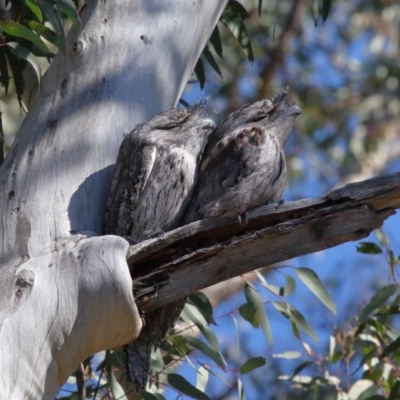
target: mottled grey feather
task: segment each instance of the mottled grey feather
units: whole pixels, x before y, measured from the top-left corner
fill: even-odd
[[[199,177],[192,200],[187,209],[183,221],[186,224],[196,220],[215,217],[238,217],[247,210],[266,204],[279,202],[286,182],[286,163],[283,151],[283,147],[297,117],[301,112],[300,108],[286,102],[286,92],[282,92],[272,100],[265,100],[247,105],[236,111],[223,121],[210,136],[201,165]]]
[[[174,109],[160,114],[146,122],[137,126],[122,142],[116,164],[116,168],[112,183],[105,220],[105,233],[129,237],[136,243],[172,229],[178,226],[196,183],[200,158],[208,136],[214,127],[212,121],[202,116],[199,107],[190,111]],[[185,299],[148,313],[145,318],[145,325],[137,339],[125,347],[125,353],[127,360],[127,380],[132,382],[136,391],[144,388],[149,377],[151,345],[158,345],[175,323],[183,307]]]
[[[155,116],[146,123],[138,125],[122,142],[116,164],[116,168],[112,182],[105,220],[105,232],[124,236],[130,236],[134,242],[139,242],[165,231],[173,229],[178,226],[183,212],[192,193],[197,173],[199,158],[208,135],[211,131],[213,124],[209,119],[205,119],[197,112],[191,113],[185,110],[174,109]]]

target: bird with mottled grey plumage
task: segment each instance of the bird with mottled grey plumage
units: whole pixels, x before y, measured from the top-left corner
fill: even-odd
[[[229,115],[216,129],[211,135],[205,150],[200,169],[199,176],[192,199],[185,213],[183,220],[184,224],[203,219],[217,217],[238,217],[240,221],[245,222],[246,218],[242,218],[247,210],[267,204],[279,202],[286,182],[286,164],[283,148],[297,118],[301,114],[301,110],[298,106],[287,101],[286,91],[282,91],[274,99],[259,101],[255,103],[246,105]]]
[[[179,224],[192,193],[197,179],[198,167],[207,138],[214,128],[213,122],[202,115],[202,106],[199,105],[190,110],[173,109],[155,116],[146,122],[137,126],[122,142],[117,160],[105,217],[105,233],[128,236],[131,241],[137,243],[176,228]],[[183,307],[185,300],[157,309],[146,314],[144,327],[136,340],[124,347],[128,381],[132,382],[136,390],[143,389],[147,382],[149,371],[150,356],[152,345],[158,345],[174,325]]]

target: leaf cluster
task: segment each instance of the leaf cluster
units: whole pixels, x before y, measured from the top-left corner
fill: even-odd
[[[69,19],[78,29],[80,25],[80,19],[77,9],[77,5],[70,0],[9,0],[1,11],[2,15],[0,22],[0,83],[7,93],[9,86],[10,78],[13,78],[17,96],[20,103],[26,88],[26,81],[23,74],[28,63],[32,66],[36,74],[37,81],[40,85],[41,69],[36,57],[46,57],[50,63],[55,54],[49,48],[50,44],[65,53],[67,49],[65,29],[63,21]]]

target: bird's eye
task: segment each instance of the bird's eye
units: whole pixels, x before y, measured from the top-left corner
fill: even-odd
[[[265,113],[261,113],[259,114],[254,116],[253,121],[254,122],[260,121],[260,120],[264,119],[268,119],[269,115],[270,114]]]
[[[178,125],[178,123],[172,123],[168,125],[167,125],[162,128],[162,130],[170,130],[176,128]]]

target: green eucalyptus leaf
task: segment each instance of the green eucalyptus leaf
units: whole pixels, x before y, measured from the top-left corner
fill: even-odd
[[[207,364],[202,365],[210,374],[214,376],[219,380],[225,384],[229,386],[230,384],[230,383],[226,381],[223,377],[220,376],[206,365]]]
[[[255,273],[262,284],[267,285],[267,282],[265,278],[261,273],[260,270],[254,270],[256,271],[252,271]]]
[[[209,376],[209,372],[205,367],[201,366],[200,367],[197,372],[196,384],[196,388],[201,391],[204,392],[205,389],[208,382]]]
[[[307,322],[301,313],[292,306],[287,303],[279,301],[276,301],[272,303],[276,309],[292,322],[293,326],[293,331],[296,337],[300,338],[298,330],[301,330],[311,337],[314,341],[319,342],[319,338],[311,327]]]
[[[384,232],[382,228],[378,228],[373,231],[375,235],[381,246],[386,248],[387,247],[389,246],[389,240],[387,236]]]
[[[0,82],[3,86],[5,89],[5,94],[7,94],[8,90],[9,80],[9,76],[7,62],[7,58],[5,48],[4,46],[0,46]]]
[[[243,50],[247,56],[249,62],[254,63],[254,56],[250,39],[250,37],[247,31],[243,22],[243,19],[247,17],[247,13],[245,9],[246,14],[241,13],[237,11],[234,7],[227,7],[224,12],[220,20],[232,33],[239,43]]]
[[[39,36],[25,26],[21,24],[17,23],[13,21],[0,21],[0,26],[4,32],[10,35],[15,37],[19,37],[27,40],[33,43],[41,49],[46,52],[48,52],[48,49],[44,42],[41,40]]]
[[[39,6],[32,0],[25,0],[25,3],[27,6],[32,12],[36,17],[41,24],[43,21],[43,17],[42,12]]]
[[[319,343],[319,339],[315,332],[307,322],[302,314],[297,310],[292,307],[292,316],[291,320],[298,328],[304,332],[315,341]]]
[[[379,289],[374,295],[369,302],[364,308],[360,314],[359,319],[360,324],[365,321],[373,311],[382,306],[390,297],[396,293],[397,289],[397,285],[392,284]]]
[[[234,0],[230,0],[228,4],[227,9],[228,9],[235,14],[241,19],[243,20],[249,17],[249,15],[247,11],[243,5],[238,1]]]
[[[173,355],[177,355],[181,356],[184,355],[189,352],[189,349],[187,345],[186,337],[180,335],[176,335],[174,336],[168,336],[169,341],[170,340],[172,344],[169,348],[168,350],[168,354]],[[164,364],[169,364],[165,361],[164,359]]]
[[[205,294],[201,292],[191,294],[188,298],[188,300],[189,304],[193,304],[201,313],[208,324],[212,324],[216,325],[218,324],[214,321],[213,312],[214,314],[213,308],[208,298]]]
[[[223,52],[222,43],[218,26],[216,25],[212,33],[210,38],[210,42],[212,45],[215,51],[218,55],[219,57],[223,58]]]
[[[286,297],[291,295],[295,290],[296,286],[296,282],[294,278],[292,276],[285,274],[284,273],[285,281],[285,285],[283,289],[283,293],[281,293],[281,295]]]
[[[317,274],[311,269],[302,267],[303,268],[296,268],[296,273],[299,278],[310,290],[321,302],[335,314],[336,314],[336,308],[335,304],[327,291],[320,280]]]
[[[185,357],[184,357],[189,366],[196,372],[196,375],[198,371],[197,368],[192,361],[188,356],[189,355],[185,355]],[[169,371],[172,372],[174,371]]]
[[[193,322],[197,326],[204,336],[214,351],[219,351],[219,344],[218,339],[214,332],[207,326],[207,322],[203,316],[197,308],[191,304],[186,303],[183,311],[181,315],[185,322]]]
[[[359,370],[364,367],[364,365],[368,363],[371,359],[377,356],[377,352],[378,348],[377,347],[373,347],[368,353],[363,356],[359,363],[359,364],[358,368],[352,373],[354,374]]]
[[[391,306],[387,305],[379,308],[376,313],[376,315],[396,315],[400,314],[400,306]]]
[[[265,287],[273,293],[277,295],[283,295],[284,289],[273,285],[268,283],[264,276],[257,270],[254,271],[254,272],[257,276],[263,286]]]
[[[103,359],[99,364],[96,369],[96,371],[101,371],[105,369],[107,365],[108,361],[105,359]]]
[[[266,358],[262,357],[253,357],[248,360],[242,365],[240,369],[240,373],[243,375],[248,373],[256,369],[265,365],[266,365]]]
[[[114,399],[123,400],[127,399],[126,395],[124,390],[116,378],[113,372],[109,370],[108,378],[108,382]]]
[[[205,294],[201,292],[191,294],[188,299],[189,303],[194,305],[201,313],[207,322],[207,323],[217,325],[213,317],[213,308],[209,300]],[[188,106],[190,105],[187,102]]]
[[[60,43],[60,49],[65,52],[67,48],[65,34],[63,25],[59,14],[57,10],[53,5],[48,2],[44,0],[37,0],[37,3],[40,7],[47,21],[51,24],[59,39]]]
[[[269,322],[266,314],[265,307],[259,294],[252,285],[246,284],[244,290],[247,301],[255,307],[256,311],[256,316],[264,334],[266,338],[271,346],[273,341],[272,334]]]
[[[203,51],[203,54],[205,58],[214,70],[222,77],[222,73],[214,57],[209,49],[207,45],[206,46]]]
[[[200,88],[202,89],[204,88],[205,80],[205,72],[203,63],[201,59],[199,58],[194,69],[196,76],[200,84]]]
[[[240,380],[240,375],[238,375],[238,390],[239,400],[244,400],[246,399],[243,384],[241,378]]]
[[[64,13],[72,22],[75,27],[79,29],[81,25],[81,21],[78,13],[72,1],[73,0],[56,0],[59,7]]]
[[[235,328],[236,344],[237,349],[237,353],[239,361],[238,362],[240,363],[241,348],[240,347],[240,338],[238,325],[237,320],[232,312],[231,316],[233,320]]]
[[[28,26],[38,34],[42,36],[47,40],[57,47],[59,49],[64,52],[66,51],[65,42],[66,41],[61,40],[59,36],[53,31],[44,25],[36,22],[34,21],[28,21]]]
[[[363,242],[359,243],[357,247],[356,246],[357,252],[367,254],[378,254],[382,253],[382,249],[376,244],[371,242]]]
[[[399,399],[400,387],[400,382],[398,379],[395,384],[392,387],[389,395],[388,400],[397,400]]]
[[[160,372],[163,370],[165,366],[161,356],[161,360],[158,358],[151,358],[150,361],[150,366],[151,370],[155,371],[156,372]]]
[[[115,350],[111,352],[108,357],[108,361],[111,366],[119,368],[123,368],[125,365],[124,359],[123,355],[121,351],[120,351]]]
[[[186,336],[185,339],[187,343],[188,344],[192,347],[198,350],[211,359],[219,366],[224,369],[225,369],[226,363],[220,351],[215,351],[209,346],[205,343],[196,337]]]
[[[355,400],[359,398],[360,398],[361,394],[371,387],[374,383],[374,382],[368,379],[362,379],[355,382],[350,389],[348,393],[348,396],[350,400]]]
[[[331,7],[331,0],[323,0],[322,13],[322,17],[324,23],[328,17]]]
[[[220,350],[219,347],[219,342],[217,337],[213,331],[207,326],[203,326],[201,329],[202,334],[203,334],[210,346],[213,350],[218,352]]]
[[[313,0],[312,9],[312,14],[314,22],[315,27],[316,26],[318,25],[319,13],[319,7],[318,0]]]
[[[305,361],[296,367],[292,375],[291,379],[297,375],[304,369],[310,365],[314,364],[313,363],[313,361]]]
[[[182,98],[180,98],[179,101],[179,103],[183,105],[184,107],[189,108],[190,106],[190,105],[187,101]]]
[[[398,338],[387,346],[382,352],[382,353],[379,357],[379,359],[383,359],[392,353],[400,348],[400,337]]]
[[[289,319],[290,319],[291,313],[291,308],[289,304],[285,302],[280,301],[276,301],[272,303],[277,310],[278,311],[285,317]]]
[[[8,42],[4,44],[9,47],[10,52],[16,57],[24,60],[30,63],[34,69],[35,70],[38,81],[40,84],[41,78],[41,69],[35,56],[25,47],[18,43],[14,42]],[[14,78],[15,80],[15,74],[13,74]]]
[[[394,299],[391,304],[394,307],[400,306],[400,294],[398,294]]]
[[[264,286],[268,289],[274,294],[279,296],[283,296],[284,290],[284,288],[282,287],[278,287],[274,285],[266,283]]]
[[[263,0],[258,0],[258,13],[259,17],[261,16],[262,6],[262,4]]]
[[[192,397],[192,398],[200,400],[210,400],[210,398],[204,393],[198,389],[189,382],[182,376],[174,373],[167,374],[167,380],[170,385],[177,390],[182,393]]]
[[[296,324],[292,321],[291,324],[292,331],[296,338],[300,340],[301,340],[301,337],[300,332]]]
[[[162,394],[158,393],[152,393],[145,391],[140,391],[140,395],[142,396],[143,400],[165,400],[165,398]]]
[[[301,353],[297,351],[286,351],[284,352],[279,354],[275,354],[274,357],[278,358],[293,359],[301,357]]]
[[[194,323],[196,326],[200,328],[207,325],[207,322],[203,316],[197,308],[193,305],[189,303],[186,303],[181,314],[181,318],[186,322],[190,324],[190,323]]]

